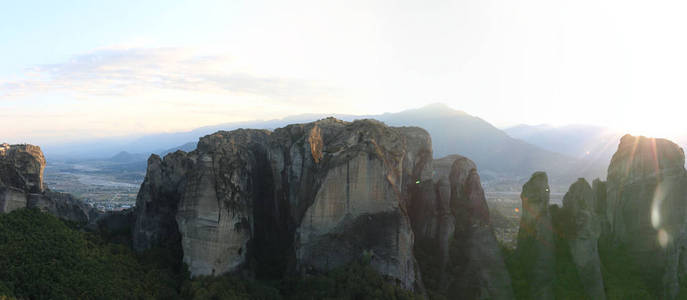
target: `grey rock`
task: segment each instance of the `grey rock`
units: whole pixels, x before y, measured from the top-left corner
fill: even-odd
[[[599,223],[601,227],[601,240],[607,240],[610,233],[610,224],[608,218],[606,217],[607,211],[607,183],[599,179],[595,179],[592,184],[592,189],[594,194],[595,212],[599,219]]]
[[[494,235],[490,220],[488,207],[475,164],[467,158],[457,155],[452,155],[433,161],[433,180],[424,182],[420,182],[412,192],[411,201],[409,209],[413,228],[416,234],[416,249],[424,255],[418,259],[421,265],[438,265],[438,278],[429,278],[437,274],[422,274],[429,280],[438,280],[428,287],[451,298],[460,299],[514,299],[510,278],[502,257],[498,243]],[[451,251],[451,244],[455,244]]]
[[[581,178],[570,186],[563,199],[563,204],[564,216],[568,217],[567,222],[568,227],[564,233],[574,262],[577,269],[578,274],[586,293],[590,299],[605,299],[604,283],[601,271],[601,264],[598,249],[598,242],[601,235],[601,216],[597,214],[597,205],[594,190],[584,178]],[[595,182],[598,188],[599,183]]]
[[[71,194],[57,192],[47,189],[41,194],[28,194],[28,200],[27,207],[34,207],[63,219],[75,222],[79,224],[87,224],[90,219],[89,212],[93,209],[90,206],[75,198]]]
[[[43,181],[43,174],[46,162],[40,147],[26,144],[18,145],[0,144],[0,212],[9,212],[16,209],[27,207],[37,208],[61,218],[83,224],[88,223],[88,211],[90,207],[68,194],[55,192],[45,188]]]
[[[133,247],[137,252],[157,247],[172,249],[177,253],[181,253],[180,242],[181,238],[176,220],[176,215],[179,202],[183,193],[185,176],[187,171],[193,163],[182,150],[166,155],[164,161],[158,155],[151,155],[148,161],[148,166],[146,176],[139,190],[135,208],[136,218],[132,230]]]
[[[179,152],[162,160],[151,156],[146,177],[138,196],[136,225],[133,234],[135,248],[140,251],[165,244],[174,244],[177,239],[183,250],[183,257],[193,276],[236,272],[254,261],[258,265],[257,272],[273,266],[278,274],[288,269],[301,272],[327,271],[360,258],[365,253],[374,253],[370,264],[381,273],[397,280],[408,289],[415,286],[417,272],[412,248],[414,237],[406,211],[406,187],[418,177],[430,176],[427,157],[431,157],[431,141],[427,133],[418,128],[392,128],[373,120],[362,120],[350,123],[330,118],[307,124],[296,124],[270,131],[243,129],[209,135],[199,141],[197,149],[189,153]]]
[[[0,145],[0,212],[9,212],[19,208],[26,207],[29,193],[43,193],[43,172],[45,165],[45,159],[42,152],[39,147],[31,145],[10,145],[5,143]]]
[[[679,262],[685,247],[685,223],[687,208],[687,173],[684,167],[685,161],[683,149],[669,140],[625,135],[622,139],[608,169],[606,212],[606,218],[609,225],[609,238],[613,245],[624,248],[641,269],[646,271],[648,283],[660,293],[660,297],[667,299],[674,299],[680,290],[678,278],[683,271],[679,270]]]
[[[46,162],[40,147],[26,144],[16,145],[5,144],[0,144],[0,182],[6,186],[25,191],[28,193],[42,193],[44,189],[43,184],[43,173]]]
[[[551,217],[549,210],[550,191],[546,172],[535,172],[527,183],[523,186],[521,195],[522,205],[522,214],[518,236],[516,254],[525,269],[525,276],[530,279],[530,285],[529,298],[534,299],[554,299],[553,287],[555,280],[555,248]]]
[[[375,120],[341,121],[329,118],[311,123],[290,125],[273,131],[240,129],[228,132],[222,131],[201,138],[196,149],[188,153],[179,151],[161,158],[153,156],[149,159],[147,174],[137,199],[135,227],[133,233],[134,248],[138,251],[158,247],[178,247],[193,276],[240,272],[254,272],[259,275],[278,276],[293,272],[304,273],[325,272],[364,257],[377,271],[408,289],[423,291],[423,283],[414,251],[416,238],[432,245],[442,265],[456,268],[441,271],[441,285],[456,297],[506,299],[513,298],[510,281],[489,221],[488,209],[474,163],[458,155],[432,162],[431,138],[424,129],[412,127],[389,127]],[[449,246],[453,242],[461,244],[458,253],[451,256]]]

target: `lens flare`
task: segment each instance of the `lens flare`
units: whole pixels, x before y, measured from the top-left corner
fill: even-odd
[[[658,240],[659,244],[661,247],[666,248],[670,240],[670,235],[664,230],[662,229],[658,231]]]
[[[665,199],[666,195],[665,191],[669,189],[667,188],[663,182],[658,182],[654,191],[652,200],[651,209],[650,215],[651,223],[654,229],[658,229],[661,225],[662,220],[661,219],[661,207],[662,203]]]

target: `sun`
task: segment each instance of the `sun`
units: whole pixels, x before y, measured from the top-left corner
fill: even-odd
[[[634,120],[634,122],[630,122],[618,129],[624,133],[626,133],[637,136],[643,136],[657,138],[675,139],[681,136],[680,127],[676,127],[673,121],[673,125],[670,121],[659,117],[654,118],[648,118],[644,120]]]

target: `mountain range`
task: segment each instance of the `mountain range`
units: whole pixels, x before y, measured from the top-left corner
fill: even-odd
[[[425,129],[431,134],[435,158],[451,154],[458,154],[470,157],[476,162],[485,183],[511,180],[521,185],[533,171],[548,171],[552,184],[567,185],[578,177],[585,177],[591,180],[597,177],[604,178],[609,161],[623,133],[614,132],[601,127],[578,125],[555,127],[548,125],[520,125],[504,129],[499,129],[483,119],[455,109],[439,103],[415,109],[377,115],[302,114],[274,120],[226,123],[198,128],[187,132],[163,133],[134,137],[93,141],[86,143],[44,147],[48,159],[71,160],[100,158],[119,161],[123,159],[140,161],[142,168],[148,155],[154,153],[164,155],[177,150],[192,151],[200,137],[222,130],[232,130],[240,128],[272,129],[295,123],[305,123],[331,116],[346,121],[358,119],[376,119],[392,126],[417,126]]]

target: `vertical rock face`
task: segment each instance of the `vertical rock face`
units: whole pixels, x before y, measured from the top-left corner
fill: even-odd
[[[43,173],[46,162],[40,147],[29,145],[18,145],[0,144],[0,178],[2,178],[5,185],[24,190],[28,193],[42,193],[44,189],[43,186]]]
[[[610,237],[615,245],[624,247],[639,265],[646,271],[647,279],[660,292],[663,298],[672,299],[676,297],[679,289],[678,280],[678,262],[684,247],[684,228],[687,204],[687,176],[684,167],[684,152],[679,146],[667,140],[626,135],[622,139],[608,169],[606,218],[610,226]]]
[[[403,192],[408,185],[422,179],[425,160],[416,161],[426,153],[431,153],[430,137],[422,129],[413,133],[422,133],[423,143],[408,143],[409,139],[419,139],[417,135],[409,136],[410,130],[400,130],[384,126],[379,122],[367,121],[342,128],[342,132],[322,136],[324,154],[316,169],[322,180],[311,204],[307,209],[300,225],[297,229],[294,243],[298,267],[302,269],[312,268],[326,270],[345,264],[366,253],[372,254],[371,265],[385,275],[398,279],[404,287],[412,288],[416,280],[416,268],[413,253],[414,237],[406,211],[407,196]]]
[[[567,218],[564,236],[567,240],[572,257],[585,290],[590,299],[605,299],[604,285],[601,270],[601,265],[598,250],[598,241],[601,234],[601,223],[600,216],[596,213],[597,205],[594,191],[585,179],[581,178],[571,186],[563,199],[563,206],[564,214]],[[596,185],[600,184],[595,182]]]
[[[349,123],[330,118],[311,123],[290,125],[273,131],[243,130],[216,133],[202,138],[196,150],[189,153],[177,152],[162,159],[153,155],[149,161],[148,172],[137,199],[136,225],[133,233],[134,245],[139,251],[154,247],[178,247],[193,276],[218,274],[248,269],[264,276],[280,276],[287,272],[324,272],[363,258],[377,271],[408,289],[424,288],[415,254],[415,249],[431,249],[427,257],[441,265],[436,285],[452,297],[504,299],[513,298],[510,280],[491,226],[483,190],[474,163],[464,157],[452,156],[432,162],[431,137],[423,129],[410,127],[391,128],[375,120],[361,120]],[[416,237],[419,243],[428,247],[415,247]]]
[[[392,128],[374,120],[365,120],[348,123],[329,118],[313,123],[291,125],[274,131],[244,130],[217,133],[201,139],[196,150],[187,154],[179,152],[165,158],[151,157],[147,174],[137,201],[137,217],[133,243],[140,250],[175,242],[176,234],[183,250],[183,260],[188,264],[193,275],[207,275],[235,271],[253,259],[262,270],[269,268],[289,268],[302,271],[326,271],[350,262],[366,254],[371,256],[371,265],[381,273],[397,280],[406,288],[413,288],[416,281],[416,269],[413,248],[414,237],[406,211],[408,185],[430,175],[431,140],[425,131],[417,128]]]
[[[530,299],[554,299],[553,286],[555,279],[555,249],[551,217],[549,211],[550,190],[546,173],[537,171],[523,187],[521,195],[522,205],[522,213],[517,244],[517,255],[526,269],[526,275],[531,281]]]
[[[187,158],[185,152],[177,151],[166,156],[164,162],[158,155],[152,155],[148,160],[148,167],[146,176],[137,196],[136,209],[136,220],[133,227],[133,246],[135,250],[140,251],[154,247],[161,247],[170,248],[180,252],[180,237],[176,220],[177,208],[185,187],[184,183],[187,170],[192,167],[193,161]]]
[[[197,152],[190,153],[190,158],[196,163],[186,173],[185,189],[180,199],[176,219],[181,234],[184,259],[193,275],[221,274],[235,270],[246,262],[253,221],[253,199],[261,192],[262,182],[272,180],[269,176],[265,178],[259,177],[261,167],[265,167],[268,132],[255,130],[240,130],[229,134],[220,133],[211,135],[200,141]]]
[[[433,161],[434,176],[432,180],[418,184],[412,194],[410,208],[411,218],[417,241],[416,249],[423,254],[419,259],[424,271],[423,276],[427,281],[427,286],[439,291],[449,297],[459,299],[513,299],[511,282],[489,220],[489,212],[475,164],[468,159],[457,155],[453,155]],[[431,269],[431,265],[437,266],[437,270]]]
[[[594,195],[594,204],[595,202],[594,210],[597,215],[599,219],[599,223],[601,227],[601,239],[605,239],[610,233],[610,225],[609,221],[607,217],[607,186],[606,182],[599,179],[595,179],[592,184],[592,188]]]

